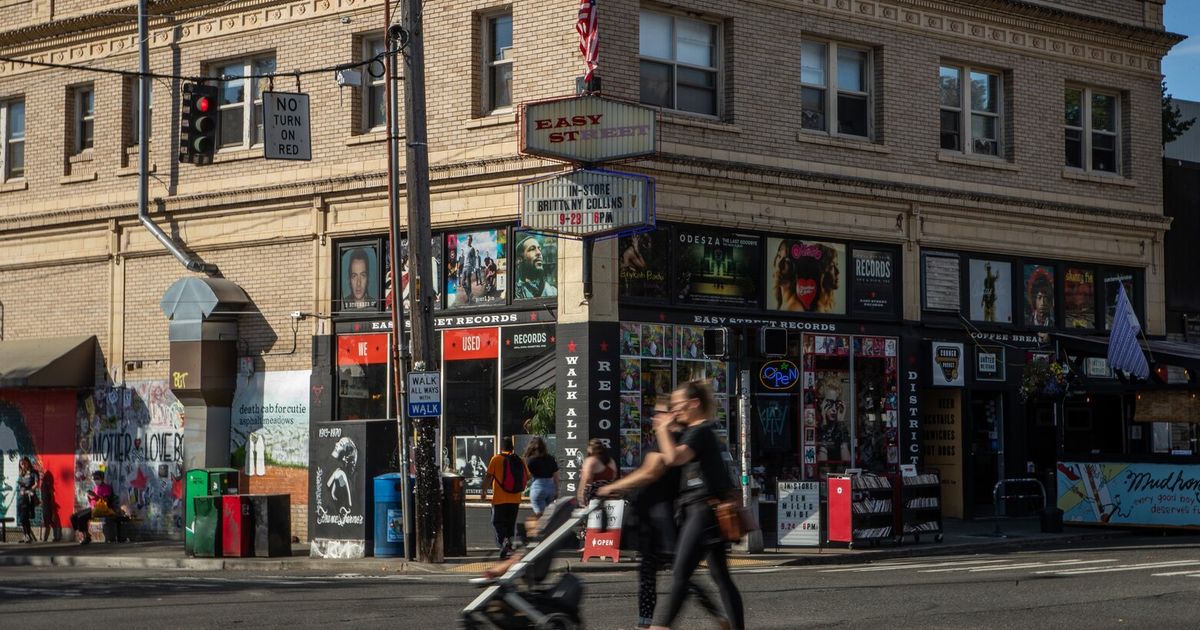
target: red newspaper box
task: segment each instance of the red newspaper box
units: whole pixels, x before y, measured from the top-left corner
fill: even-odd
[[[254,557],[253,543],[254,527],[252,512],[252,504],[249,495],[222,495],[221,529],[223,552],[224,557]]]

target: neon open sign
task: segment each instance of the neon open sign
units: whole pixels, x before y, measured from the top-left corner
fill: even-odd
[[[799,379],[799,369],[793,361],[780,359],[768,362],[763,365],[760,371],[760,381],[765,388],[773,390],[786,390],[794,386]]]

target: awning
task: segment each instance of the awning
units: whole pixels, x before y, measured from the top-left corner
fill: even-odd
[[[1153,363],[1162,363],[1200,372],[1200,344],[1165,340],[1147,340],[1138,340],[1143,350],[1147,352],[1147,360]],[[1069,352],[1074,351],[1085,355],[1103,357],[1107,356],[1108,336],[1086,336],[1055,333],[1051,335],[1060,342],[1060,346]]]
[[[19,340],[0,341],[0,388],[80,388],[93,387],[95,383],[95,356],[96,336],[23,339]]]
[[[503,379],[503,389],[511,391],[538,390],[553,386],[555,382],[555,355],[551,353],[536,358],[512,370],[506,370]]]

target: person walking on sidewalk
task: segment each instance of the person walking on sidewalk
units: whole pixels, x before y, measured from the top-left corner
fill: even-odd
[[[616,479],[618,475],[617,463],[610,455],[604,441],[598,438],[591,438],[587,445],[587,455],[581,465],[581,477],[577,496],[580,506],[586,505],[595,495],[596,489]]]
[[[32,517],[39,500],[38,494],[39,488],[39,476],[28,457],[22,456],[19,461],[18,468],[18,475],[16,484],[17,496],[17,516],[23,535],[19,543],[31,543],[35,541],[31,523]]]
[[[491,458],[483,479],[481,496],[486,501],[488,488],[492,487],[492,524],[495,530],[500,559],[506,559],[512,551],[516,521],[522,496],[530,476],[530,471],[522,458],[514,453],[515,449],[511,435],[501,439],[501,452]]]
[[[719,589],[723,605],[730,627],[734,630],[745,630],[743,602],[729,572],[726,547],[719,530],[711,501],[728,498],[735,490],[721,452],[721,444],[713,428],[714,400],[707,384],[699,381],[691,381],[677,388],[671,395],[671,414],[657,414],[653,421],[664,465],[682,468],[680,507],[683,514],[672,572],[672,587],[665,605],[656,610],[652,630],[669,630],[679,613],[689,591],[688,584],[702,557],[706,557],[710,574]],[[673,419],[683,422],[687,427],[677,442],[670,429]]]
[[[532,437],[524,452],[524,458],[532,479],[530,486],[530,499],[534,516],[539,518],[545,510],[557,497],[557,490],[559,481],[558,466],[554,457],[548,453],[546,445],[543,439],[539,437]]]
[[[110,503],[114,494],[112,486],[104,481],[104,473],[98,469],[92,475],[94,486],[87,493],[89,503],[88,507],[77,511],[71,515],[70,520],[73,529],[82,546],[91,543],[91,538],[88,528],[88,524],[98,503],[102,501],[111,509]]]

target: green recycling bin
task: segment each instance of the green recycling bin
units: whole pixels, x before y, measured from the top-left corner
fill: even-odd
[[[188,470],[185,477],[185,552],[190,555],[194,555],[194,531],[195,511],[193,500],[198,497],[207,496],[219,496],[227,494],[238,494],[240,479],[238,470],[231,468],[208,468]]]
[[[196,557],[222,557],[222,540],[221,521],[223,496],[200,496],[193,499],[194,513],[192,544],[192,554]]]

